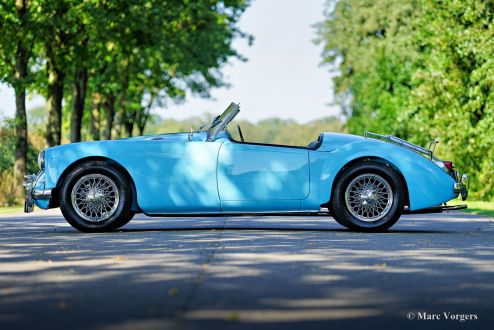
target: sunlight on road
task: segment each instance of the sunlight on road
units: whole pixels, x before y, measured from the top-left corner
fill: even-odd
[[[426,301],[435,308],[457,308],[467,303],[473,308],[483,310],[494,292],[494,286],[489,284],[494,272],[494,247],[490,244],[494,228],[492,219],[462,214],[422,216],[405,216],[389,233],[377,234],[354,233],[343,229],[332,220],[322,217],[286,217],[152,218],[140,217],[121,230],[113,233],[83,234],[74,230],[53,210],[46,217],[39,214],[0,218],[0,321],[18,320],[28,325],[42,320],[29,314],[30,309],[41,309],[49,315],[62,309],[67,318],[57,321],[61,327],[72,319],[89,325],[92,321],[81,316],[79,306],[93,303],[108,294],[129,316],[124,320],[109,319],[105,326],[152,326],[180,320],[187,322],[244,322],[250,324],[270,324],[307,321],[315,322],[353,320],[367,322],[385,317],[397,320],[407,311],[418,308],[417,301]],[[131,309],[130,300],[142,306],[139,310]],[[110,314],[117,312],[108,306],[102,308]]]

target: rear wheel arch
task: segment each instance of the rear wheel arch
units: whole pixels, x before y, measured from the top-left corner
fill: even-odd
[[[323,205],[331,207],[331,200],[334,196],[335,185],[346,170],[350,168],[354,165],[360,163],[371,162],[369,161],[381,163],[385,166],[389,166],[395,170],[399,174],[402,181],[405,188],[404,195],[405,193],[405,205],[409,207],[410,205],[408,186],[403,174],[396,165],[389,161],[383,158],[372,156],[365,157],[360,157],[352,160],[347,163],[343,166],[341,168],[336,175],[332,183],[330,199]]]
[[[132,191],[132,209],[137,212],[141,212],[137,200],[137,190],[133,179],[129,172],[118,162],[110,158],[101,156],[90,156],[78,160],[69,165],[62,173],[58,179],[56,188],[54,194],[56,195],[62,185],[63,182],[68,175],[70,173],[79,166],[92,161],[101,161],[110,164],[114,166],[123,174],[130,184]],[[58,196],[55,196],[54,200],[58,200]]]

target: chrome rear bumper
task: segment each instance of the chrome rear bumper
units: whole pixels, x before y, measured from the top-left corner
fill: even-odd
[[[467,200],[468,194],[469,179],[467,175],[468,174],[463,174],[460,178],[457,174],[457,181],[454,185],[454,193],[458,195],[459,194],[460,194],[463,201]]]
[[[403,212],[405,214],[416,214],[437,213],[441,213],[447,211],[453,211],[458,210],[467,209],[467,205],[466,204],[463,204],[459,205],[450,205],[452,206],[444,205],[440,205],[428,208],[412,211],[410,211],[407,206]]]
[[[36,175],[29,175],[25,176],[25,179],[23,185],[25,189],[25,195],[24,212],[27,213],[33,212],[34,208],[34,200],[47,200],[51,198],[52,193],[52,189],[44,189],[44,182],[42,190],[37,188],[38,184],[38,180],[42,177],[42,171]]]

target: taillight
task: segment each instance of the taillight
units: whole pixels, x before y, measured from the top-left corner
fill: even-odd
[[[453,162],[449,161],[443,161],[443,163],[448,170],[450,171],[454,171],[454,167]]]

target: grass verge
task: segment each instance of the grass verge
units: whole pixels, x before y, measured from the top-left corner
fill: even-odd
[[[23,207],[21,206],[13,206],[9,207],[0,207],[0,215],[9,214],[19,213],[23,211]]]
[[[467,200],[467,201],[461,203],[465,203],[469,206],[468,207],[467,209],[461,211],[473,214],[483,215],[491,217],[494,217],[494,202],[475,201],[471,201]]]

